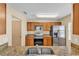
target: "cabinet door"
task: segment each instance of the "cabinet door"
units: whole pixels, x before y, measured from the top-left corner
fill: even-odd
[[[43,41],[44,39],[43,45],[46,46],[47,46],[47,40],[44,36],[44,38]]]
[[[73,3],[73,34],[79,35],[79,3],[75,3],[74,5]]]
[[[44,46],[51,46],[52,45],[52,41],[51,37],[44,37]]]
[[[6,34],[6,4],[2,3],[0,3],[0,35]]]
[[[49,46],[53,45],[52,44],[52,41],[50,37],[47,39],[48,44],[47,42],[48,47]]]
[[[29,40],[29,46],[34,46],[34,39],[32,38],[30,39]]]
[[[34,46],[34,41],[33,37],[27,37],[25,41],[26,44],[24,45],[29,46]]]
[[[27,38],[25,41],[25,45],[28,46],[29,46],[29,40]]]

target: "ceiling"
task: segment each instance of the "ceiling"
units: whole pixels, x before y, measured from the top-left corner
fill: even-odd
[[[71,3],[10,3],[9,5],[13,8],[14,8],[19,11],[24,13],[24,15],[25,13],[28,19],[33,19],[31,20],[36,19],[45,19],[54,20],[58,20],[63,17],[69,15],[71,13],[71,9],[72,5]],[[58,17],[54,18],[40,18],[36,17],[36,14],[40,14],[41,13],[45,13],[58,14]]]

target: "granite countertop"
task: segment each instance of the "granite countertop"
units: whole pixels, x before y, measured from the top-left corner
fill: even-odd
[[[79,36],[77,35],[73,35],[71,42],[77,45],[79,45]]]
[[[79,42],[71,41],[71,43],[78,45],[79,45]]]
[[[34,34],[27,34],[26,36],[30,37],[34,37]],[[52,37],[50,35],[46,34],[44,34],[43,37]]]
[[[45,33],[44,37],[52,37],[50,35],[46,34]]]

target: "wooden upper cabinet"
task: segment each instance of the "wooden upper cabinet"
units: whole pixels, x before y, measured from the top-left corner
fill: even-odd
[[[0,35],[5,34],[6,34],[6,4],[4,4],[0,3]]]
[[[76,4],[73,4],[73,34],[79,35],[79,4],[78,3],[74,3]]]
[[[31,23],[29,22],[27,22],[27,31],[30,30],[31,30]]]
[[[27,22],[27,31],[34,31],[34,27],[37,26],[41,25],[42,26],[43,26],[44,31],[50,31],[50,27],[54,25],[61,25],[61,22]]]

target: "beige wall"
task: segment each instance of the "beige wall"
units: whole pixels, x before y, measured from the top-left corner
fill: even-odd
[[[71,50],[71,42],[72,30],[72,21],[71,23],[72,19],[71,15],[69,15],[64,17],[60,20],[62,20],[62,24],[65,26],[66,30],[66,46],[68,47],[69,51],[70,54]]]
[[[71,35],[69,32],[69,25],[71,28],[70,24],[71,26],[71,15],[67,15],[69,16],[64,16],[66,17],[62,18],[63,22],[62,20],[62,25],[64,25],[66,29],[66,39],[70,40],[72,39],[69,39],[70,34]]]

